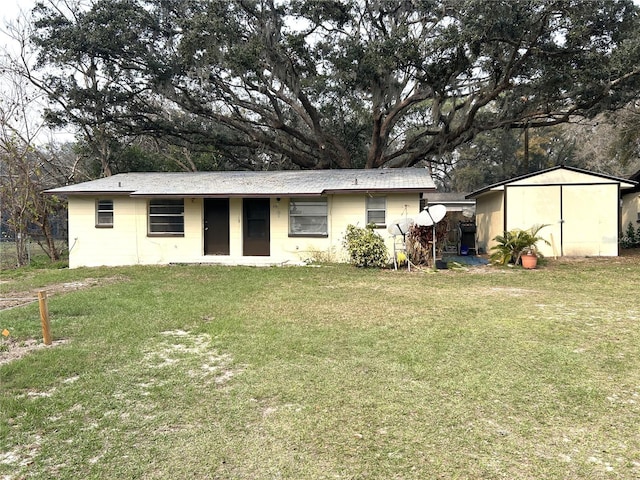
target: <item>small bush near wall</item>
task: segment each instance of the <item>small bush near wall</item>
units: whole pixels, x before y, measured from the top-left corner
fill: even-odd
[[[322,250],[311,247],[301,254],[302,260],[307,264],[318,264],[335,263],[339,262],[339,256],[333,248]]]
[[[637,232],[634,228],[632,222],[629,222],[626,230],[621,237],[620,242],[620,246],[623,248],[634,248],[640,246],[640,227],[639,225]]]
[[[349,255],[350,263],[358,267],[367,267],[382,268],[387,266],[389,262],[389,256],[387,248],[381,236],[374,231],[374,225],[369,225],[365,228],[360,228],[353,225],[348,225],[346,234],[343,243]]]

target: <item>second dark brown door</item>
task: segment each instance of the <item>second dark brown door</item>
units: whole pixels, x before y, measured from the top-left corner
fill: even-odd
[[[243,200],[243,256],[270,256],[270,202],[268,198],[248,198]]]

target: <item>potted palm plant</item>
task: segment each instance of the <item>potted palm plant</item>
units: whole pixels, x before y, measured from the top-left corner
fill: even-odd
[[[528,269],[536,269],[538,259],[541,255],[537,249],[536,245],[532,245],[523,249],[520,256],[520,262],[523,268]]]
[[[494,252],[490,256],[491,262],[503,265],[510,263],[517,265],[521,265],[525,268],[531,269],[536,267],[538,259],[543,256],[538,250],[536,244],[540,241],[549,244],[547,240],[539,236],[539,231],[549,225],[544,224],[540,225],[535,225],[528,230],[516,229],[505,231],[503,235],[499,235],[493,238],[498,243],[490,249]]]

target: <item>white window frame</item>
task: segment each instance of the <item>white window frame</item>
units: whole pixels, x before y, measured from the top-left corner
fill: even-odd
[[[372,224],[372,223],[378,228],[386,228],[386,222],[387,216],[386,212],[387,206],[387,201],[386,196],[366,196],[366,221],[367,225]],[[382,222],[374,220],[380,220],[380,218],[371,217],[375,215],[379,216],[382,211]],[[382,206],[378,204],[382,201]]]
[[[151,199],[148,203],[148,236],[184,236],[184,199],[173,199],[159,198],[157,199]]]
[[[95,228],[113,228],[114,222],[114,204],[113,200],[109,199],[97,199],[95,205]]]
[[[289,237],[328,237],[328,201],[327,197],[303,197],[299,198],[291,198],[289,201]]]

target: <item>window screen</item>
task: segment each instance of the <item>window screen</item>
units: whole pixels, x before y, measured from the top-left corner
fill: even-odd
[[[96,203],[96,227],[113,227],[114,215],[113,200],[98,200]]]
[[[291,198],[289,205],[289,234],[294,236],[297,235],[322,236],[328,235],[327,208],[327,198]]]
[[[158,199],[149,201],[149,234],[184,235],[184,202],[182,199],[178,200],[168,199]]]

